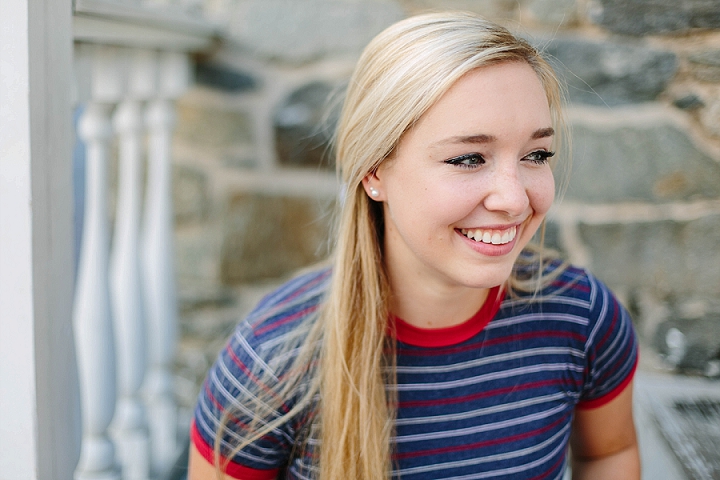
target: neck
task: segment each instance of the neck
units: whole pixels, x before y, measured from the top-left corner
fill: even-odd
[[[392,293],[390,304],[391,313],[408,323],[419,328],[430,329],[451,327],[463,323],[472,317],[482,306],[487,298],[490,289],[484,288],[456,287],[433,285],[421,282],[395,282],[390,278]]]

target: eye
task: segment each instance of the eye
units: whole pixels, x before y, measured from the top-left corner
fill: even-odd
[[[465,168],[476,168],[481,165],[485,163],[485,159],[479,154],[475,153],[466,154],[451,158],[445,161],[446,164],[455,165]]]
[[[529,154],[522,159],[533,163],[542,165],[548,163],[549,159],[555,155],[555,152],[548,151],[544,150],[538,150]]]

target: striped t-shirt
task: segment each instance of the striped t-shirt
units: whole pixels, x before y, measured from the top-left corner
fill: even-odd
[[[575,408],[594,408],[612,400],[629,384],[637,363],[637,343],[629,315],[605,286],[585,270],[570,267],[530,303],[527,298],[505,295],[493,288],[481,310],[464,324],[444,329],[423,330],[394,318],[397,352],[397,384],[387,388],[396,390],[399,402],[392,441],[394,466],[393,477],[405,480],[428,479],[561,479],[564,473],[571,422]],[[208,461],[214,462],[213,448],[223,413],[231,405],[232,415],[221,438],[221,452],[230,455],[227,474],[247,480],[279,478],[314,479],[312,456],[318,444],[311,436],[304,456],[290,456],[306,415],[300,415],[239,452],[229,454],[253,416],[247,408],[247,396],[260,385],[259,371],[279,376],[294,352],[277,355],[286,338],[301,321],[310,319],[316,312],[329,283],[330,271],[323,270],[298,277],[265,298],[237,329],[209,373],[199,397],[191,434],[193,443]],[[293,398],[287,398],[277,415],[292,409]]]

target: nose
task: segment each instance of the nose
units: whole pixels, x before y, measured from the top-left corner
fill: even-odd
[[[512,217],[518,217],[522,215],[526,212],[530,202],[527,189],[526,179],[524,179],[517,163],[513,161],[495,165],[491,176],[487,179],[490,183],[488,193],[485,198],[484,203],[485,208],[491,211],[500,212]]]

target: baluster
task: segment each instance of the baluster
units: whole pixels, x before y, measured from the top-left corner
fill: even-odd
[[[117,444],[118,456],[123,469],[123,480],[146,480],[149,475],[149,441],[145,411],[140,392],[146,369],[146,337],[139,255],[139,230],[141,206],[142,156],[141,138],[143,123],[141,103],[135,100],[125,100],[119,105],[113,118],[115,129],[119,137],[119,172],[117,210],[111,266],[111,288],[116,336],[119,393],[117,410],[113,424],[113,431]]]
[[[107,208],[107,170],[109,147],[108,142],[112,134],[109,116],[111,109],[111,104],[92,102],[87,105],[79,123],[78,133],[86,146],[86,185],[84,221],[73,314],[73,318],[81,393],[83,428],[81,456],[76,473],[76,480],[120,480],[120,473],[115,462],[114,447],[108,436],[108,428],[113,417],[116,397],[114,341],[108,282],[108,254],[109,242]]]
[[[170,135],[174,122],[174,112],[170,100],[153,100],[148,107],[146,119],[149,131],[148,158],[148,174],[144,230],[144,260],[150,349],[149,354],[150,366],[146,382],[146,392],[150,417],[153,468],[156,473],[164,471],[173,460],[177,448],[176,429],[177,415],[173,391],[172,364],[177,335],[176,328],[176,305],[173,257],[170,152]]]
[[[143,238],[143,260],[149,332],[149,370],[145,385],[149,412],[153,472],[158,473],[166,471],[171,465],[178,452],[177,431],[177,409],[174,399],[172,367],[177,336],[177,311],[174,270],[173,216],[171,182],[171,141],[175,118],[173,99],[180,93],[187,83],[187,61],[184,55],[166,53],[160,56],[160,70],[158,98],[148,103],[146,114],[146,122],[149,134],[148,151],[148,171]]]

